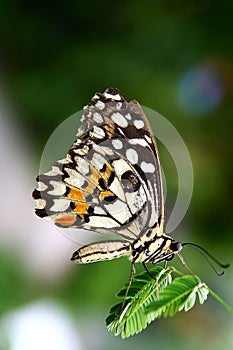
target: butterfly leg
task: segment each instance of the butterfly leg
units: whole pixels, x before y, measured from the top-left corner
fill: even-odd
[[[155,280],[157,280],[155,278],[150,271],[147,266],[145,262],[142,262],[143,266],[149,275]]]
[[[178,253],[177,255],[183,265],[184,265],[191,275],[195,275],[194,274],[187,264],[186,263],[184,259],[181,254]]]
[[[159,298],[159,288],[158,279],[154,277],[144,262],[143,263],[142,262],[143,266],[147,272],[153,279],[156,283],[156,296],[158,300]]]
[[[122,305],[122,310],[124,307],[124,306],[129,290],[132,283],[133,278],[133,274],[134,275],[136,271],[135,267],[135,263],[133,260],[131,267],[130,277],[128,285],[126,291]]]
[[[136,270],[135,265],[135,261],[132,261],[131,268],[130,277],[129,281],[125,294],[124,298],[122,303],[120,316],[118,321],[118,325],[120,323],[123,316],[127,310],[127,304],[125,308],[125,305],[126,299],[131,285],[133,280],[133,275],[135,274]],[[125,330],[126,324],[125,322],[124,326],[124,330]]]

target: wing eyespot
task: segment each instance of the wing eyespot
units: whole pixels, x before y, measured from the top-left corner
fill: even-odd
[[[122,185],[124,189],[125,190],[129,192],[137,192],[140,187],[140,181],[138,177],[130,170],[127,170],[121,177]]]

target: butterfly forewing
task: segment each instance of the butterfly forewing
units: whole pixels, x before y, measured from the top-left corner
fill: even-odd
[[[132,242],[144,235],[153,227],[160,226],[162,233],[163,225],[163,213],[164,207],[161,171],[157,149],[149,124],[141,107],[136,101],[128,102],[122,94],[116,89],[108,89],[102,94],[97,94],[93,97],[94,105],[85,106],[80,128],[78,129],[77,138],[65,158],[54,163],[51,171],[38,177],[38,188],[32,193],[37,202],[36,214],[41,217],[51,218],[58,225],[64,227],[76,227],[103,233],[119,235],[126,240]]]

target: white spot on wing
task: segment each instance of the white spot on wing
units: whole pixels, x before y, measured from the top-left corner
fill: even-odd
[[[108,217],[100,216],[101,217],[95,216],[90,216],[90,221],[88,222],[88,226],[94,227],[107,228],[119,227],[120,225],[114,220]]]
[[[43,191],[47,189],[48,186],[44,184],[44,183],[39,181],[37,186],[37,190],[39,191]]]
[[[131,120],[131,116],[130,113],[128,113],[124,116],[129,120]]]
[[[129,149],[127,149],[126,154],[127,159],[133,164],[137,164],[138,160],[138,155],[136,151],[137,150],[135,150],[131,148]]]
[[[110,214],[112,216],[118,221],[123,224],[125,222],[131,217],[131,214],[129,210],[127,205],[121,201],[119,200],[117,200],[113,202],[115,203],[109,204],[104,206]]]
[[[110,94],[105,92],[104,95],[106,98],[112,99],[116,101],[121,101],[121,96],[118,94],[114,94],[116,95]]]
[[[43,199],[37,199],[36,202],[36,209],[44,209],[46,205],[46,201]]]
[[[151,163],[146,163],[144,160],[141,164],[141,168],[144,172],[153,173],[155,172],[155,166]]]
[[[98,153],[94,153],[91,161],[91,164],[99,171],[103,166],[106,162],[105,158],[99,154]]]
[[[102,110],[106,107],[105,106],[104,102],[99,100],[96,104],[95,106],[100,110]]]
[[[67,155],[67,157],[63,159],[56,161],[59,163],[63,164],[67,164],[71,162],[69,158],[68,160],[69,156],[68,158],[69,155]]]
[[[115,177],[109,188],[115,195],[117,195],[118,198],[124,201],[125,199],[125,197],[124,192],[120,183],[117,177]]]
[[[134,120],[133,122],[136,128],[139,129],[143,128],[144,127],[144,123],[143,120]]]
[[[145,135],[145,138],[147,141],[148,142],[151,144],[152,142],[151,138],[147,135]]]
[[[96,151],[101,154],[105,157],[107,153],[107,155],[113,155],[114,153],[114,149],[113,151],[112,147],[104,146],[101,144],[101,146],[100,146],[96,144],[94,142],[92,146],[94,151]]]
[[[113,139],[112,142],[113,147],[116,149],[122,149],[123,148],[123,144],[121,140],[117,139]]]
[[[93,127],[93,131],[91,132],[90,133],[91,136],[96,138],[101,139],[105,137],[105,133],[103,129],[100,127],[94,125]]]
[[[93,100],[99,100],[100,97],[96,94],[95,94],[92,99]],[[86,105],[85,107],[87,107]]]
[[[82,175],[75,170],[67,168],[66,171],[70,177],[65,178],[64,181],[70,185],[71,185],[77,188],[82,188],[83,185],[86,180],[85,179]]]
[[[73,153],[76,153],[80,155],[86,155],[89,151],[89,147],[86,145],[84,145],[83,148],[77,149],[72,150],[75,152]]]
[[[97,214],[102,215],[106,215],[106,212],[101,208],[102,207],[96,206],[94,208],[94,213]]]
[[[129,142],[131,145],[140,145],[144,147],[149,147],[149,145],[146,141],[145,139],[137,138],[133,138],[135,139],[130,139]]]
[[[150,193],[151,199],[151,216],[149,224],[152,225],[159,220],[158,219],[158,218],[160,215],[158,208],[159,208],[159,204],[158,191],[157,186],[152,186],[151,182],[148,179],[148,185]],[[155,197],[154,195],[155,193]]]
[[[70,203],[71,202],[66,199],[54,199],[53,202],[54,202],[53,206],[49,209],[52,211],[57,212],[64,211],[69,208],[70,204]]]
[[[103,123],[103,118],[101,114],[97,112],[96,111],[93,115],[93,119],[96,123],[101,124],[99,123]],[[98,103],[103,103],[104,104],[102,101],[98,101]]]
[[[113,121],[114,122],[119,126],[123,128],[127,127],[128,125],[128,123],[126,119],[121,113],[117,112],[116,112],[112,114],[111,117],[111,118]]]
[[[48,171],[49,172],[44,173],[44,175],[53,176],[59,175],[63,175],[62,171],[57,167],[56,166],[52,166],[52,170]]]
[[[81,139],[77,139],[74,144],[74,146],[80,146],[80,143],[81,145],[83,141]]]
[[[113,165],[116,173],[119,178],[120,178],[123,173],[129,170],[131,170],[131,168],[126,161],[127,160],[122,159],[118,159],[118,160],[113,161]]]
[[[47,192],[48,194],[55,195],[59,196],[64,194],[66,191],[66,185],[63,183],[62,183],[55,181],[51,180],[50,183],[53,187],[54,189]]]
[[[89,171],[89,164],[84,158],[76,156],[75,159],[76,165],[77,163],[76,169],[81,173],[84,175],[86,175]]]

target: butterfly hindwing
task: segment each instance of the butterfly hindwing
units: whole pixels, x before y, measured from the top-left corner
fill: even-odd
[[[148,123],[143,111],[139,104],[135,101],[128,102],[122,94],[116,89],[107,89],[104,94],[97,94],[93,97],[94,105],[85,106],[81,126],[78,131],[77,138],[67,155],[65,159],[55,162],[50,172],[38,176],[38,188],[33,192],[33,196],[37,201],[36,215],[50,218],[58,225],[64,227],[78,227],[103,233],[117,234],[130,241],[143,234],[160,221],[163,214],[163,200],[160,167],[156,145]]]

